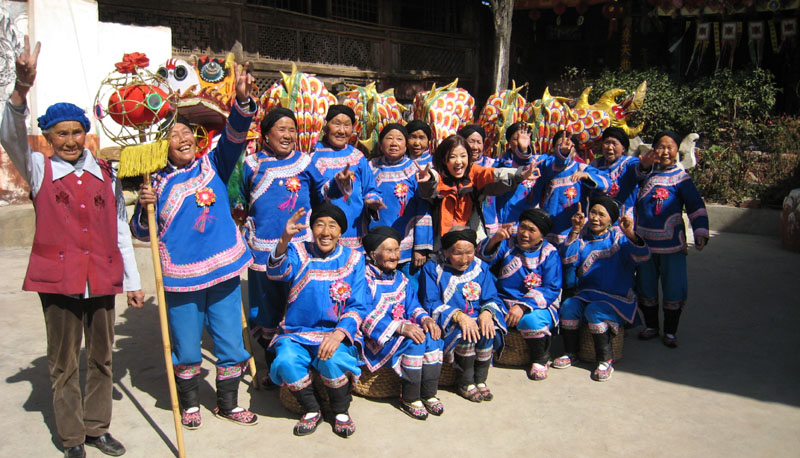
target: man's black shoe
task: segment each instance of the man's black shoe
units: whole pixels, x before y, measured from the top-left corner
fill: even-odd
[[[65,448],[64,453],[64,458],[85,458],[86,456],[84,445],[82,444],[73,447]]]
[[[115,456],[122,456],[126,451],[122,443],[112,437],[110,433],[106,433],[100,437],[96,437],[87,436],[86,438],[85,445],[97,448],[99,450],[106,455]]]

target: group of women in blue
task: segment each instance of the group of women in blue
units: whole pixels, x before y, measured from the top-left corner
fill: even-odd
[[[530,128],[521,122],[506,130],[509,150],[497,160],[481,155],[485,132],[473,124],[458,132],[465,139],[448,138],[430,154],[431,130],[423,121],[386,125],[379,134],[378,150],[371,161],[350,144],[355,112],[343,105],[331,105],[321,141],[311,155],[296,151],[297,123],[292,111],[276,108],[261,121],[262,150],[244,158],[242,192],[248,199],[248,217],[239,233],[226,206],[226,184],[241,153],[255,106],[243,84],[223,135],[213,152],[196,159],[196,143],[188,123],[178,122],[172,129],[168,166],[152,176],[153,192],[144,187],[131,226],[136,237],[147,238],[142,205],[155,204],[183,424],[189,429],[199,427],[200,336],[205,325],[213,339],[217,365],[217,415],[242,425],[256,424],[256,415],[238,406],[236,392],[249,353],[244,349],[239,321],[241,302],[239,275],[247,268],[251,326],[266,350],[270,381],[287,386],[306,412],[294,428],[297,435],[313,433],[322,418],[311,380],[312,369],[319,372],[335,415],[334,431],[345,438],[356,431],[349,410],[352,386],[365,366],[372,372],[388,364],[401,378],[400,409],[417,419],[442,414],[444,408],[435,391],[443,361],[454,365],[460,395],[477,403],[494,397],[486,384],[489,368],[510,327],[520,330],[531,351],[530,379],[546,379],[553,334],[560,328],[567,352],[551,364],[560,369],[576,362],[576,335],[580,322],[587,322],[595,340],[599,363],[591,377],[606,381],[613,371],[610,339],[623,324],[633,323],[637,302],[646,319],[642,339],[658,336],[658,280],[662,281],[665,343],[675,347],[678,318],[686,300],[685,230],[680,215],[685,206],[695,231],[695,245],[701,250],[709,236],[704,204],[687,173],[676,163],[678,137],[669,131],[654,138],[654,149],[640,160],[620,153],[629,145],[626,133],[611,127],[603,134],[603,156],[590,165],[577,161],[576,139],[561,131],[555,136],[552,155],[533,155]],[[436,205],[436,196],[453,186],[451,206]]]

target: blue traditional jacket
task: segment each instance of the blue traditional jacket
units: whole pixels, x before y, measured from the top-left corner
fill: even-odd
[[[231,215],[227,189],[227,183],[243,150],[252,117],[255,113],[255,103],[250,101],[250,113],[246,111],[235,102],[224,131],[217,145],[212,151],[179,170],[170,164],[150,177],[156,197],[156,217],[158,226],[159,248],[165,290],[173,292],[198,291],[237,276],[254,261]],[[149,234],[141,205],[137,204],[131,223],[132,234],[140,240],[149,241]]]
[[[386,273],[369,263],[366,267],[366,280],[368,291],[368,312],[362,323],[361,329],[365,337],[364,357],[366,364],[371,372],[376,371],[390,360],[406,337],[396,334],[397,329],[404,323],[413,323],[421,325],[423,318],[431,316],[422,307],[417,297],[416,291],[407,291],[408,280],[403,273],[397,270],[391,273]]]
[[[590,189],[597,188],[599,180],[591,170],[587,170],[587,165],[574,160],[574,153],[568,157],[564,157],[556,150],[552,155],[546,157],[538,165],[541,175],[539,179],[542,183],[542,193],[540,207],[549,213],[553,221],[553,228],[547,239],[556,244],[563,243],[572,227],[571,218],[576,213],[578,204],[584,199]],[[591,177],[576,183],[571,182],[571,176],[577,171],[586,171]],[[584,213],[588,214],[588,210],[584,208]]]
[[[416,159],[416,161],[420,166],[424,168],[428,163],[432,163],[433,159],[433,157],[429,150],[426,150],[425,152]]]
[[[597,188],[590,193],[589,198],[599,195],[606,195],[616,200],[620,207],[624,206],[629,217],[633,218],[637,195],[639,181],[637,171],[640,159],[636,157],[623,155],[612,164],[607,164],[603,156],[595,158],[585,170],[598,179]],[[619,221],[614,224],[618,225]]]
[[[543,309],[548,309],[556,326],[558,322],[558,310],[560,303],[559,298],[561,293],[562,279],[561,258],[556,247],[545,240],[532,250],[523,250],[516,244],[516,238],[512,237],[499,243],[492,254],[486,251],[490,239],[486,239],[482,242],[478,252],[479,256],[492,266],[499,266],[497,281],[497,287],[500,298],[504,301],[506,308],[510,309],[513,305],[519,305],[528,310]]]
[[[403,238],[400,244],[401,254],[400,264],[411,261],[413,251],[433,250],[433,231],[428,202],[417,196],[417,181],[416,176],[417,168],[411,160],[406,157],[393,164],[387,163],[383,157],[372,159],[369,164],[375,178],[375,182],[383,198],[383,201],[387,208],[375,212],[376,218],[370,222],[370,229],[377,226],[391,226],[401,234]]]
[[[634,288],[634,275],[636,266],[650,258],[650,251],[646,243],[637,246],[627,238],[619,227],[613,227],[601,235],[596,237],[586,227],[575,240],[560,247],[564,264],[574,266],[577,279],[577,293],[573,296],[586,302],[603,302],[612,307],[620,317],[630,324],[634,321],[637,303]]]
[[[358,251],[339,245],[327,257],[321,258],[314,242],[290,243],[286,253],[277,259],[272,252],[267,267],[267,276],[270,280],[290,283],[285,316],[271,345],[285,337],[305,345],[318,346],[326,335],[337,329],[343,331],[351,344],[363,345],[363,339],[359,330],[367,311],[368,298],[366,288],[364,256]]]
[[[499,197],[491,195],[487,195],[482,204],[482,213],[485,227],[487,232],[487,236],[491,236],[499,230],[500,224],[497,202]],[[475,164],[485,167],[499,167],[496,159],[483,155],[481,157]]]
[[[498,214],[500,224],[514,223],[518,223],[520,214],[528,208],[539,207],[544,180],[532,178],[524,180],[514,191],[497,197]],[[508,150],[500,162],[500,167],[518,168],[527,166],[538,163],[552,156],[540,155],[532,155],[523,156],[516,154],[511,150]]]
[[[443,330],[444,352],[448,357],[448,361],[452,361],[452,353],[462,334],[461,329],[453,319],[456,312],[461,311],[474,319],[484,310],[491,311],[495,325],[498,330],[496,341],[502,346],[502,337],[507,331],[505,316],[507,311],[497,292],[494,277],[489,271],[489,265],[476,258],[463,273],[446,265],[444,259],[439,254],[438,259],[430,260],[424,265],[420,277],[420,299],[424,308]]]
[[[255,261],[251,269],[265,271],[270,253],[278,243],[286,223],[291,216],[302,207],[307,211],[305,224],[308,224],[311,206],[321,201],[325,179],[310,164],[311,160],[310,156],[299,151],[294,151],[285,158],[279,159],[262,151],[245,157],[243,169],[243,195],[248,199],[248,215],[243,226],[244,236],[253,253]],[[310,229],[297,234],[292,240],[296,242],[310,240]]]
[[[324,178],[330,185],[325,191],[331,202],[343,210],[347,218],[348,227],[339,239],[339,243],[345,246],[362,250],[360,238],[365,232],[367,224],[367,210],[365,206],[365,200],[370,199],[382,200],[368,163],[366,159],[359,150],[350,145],[340,150],[335,150],[318,141],[311,159],[312,165]],[[335,183],[334,176],[350,164],[350,171],[354,172],[354,179],[352,183],[352,194],[345,196]]]
[[[686,250],[685,226],[682,216],[684,206],[696,237],[709,237],[709,222],[705,205],[690,176],[682,167],[676,165],[662,171],[657,165],[640,186],[636,206],[636,233],[645,239],[652,253],[674,253]]]

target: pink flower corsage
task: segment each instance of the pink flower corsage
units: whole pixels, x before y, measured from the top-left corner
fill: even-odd
[[[669,197],[669,191],[665,188],[660,187],[656,188],[653,194],[653,198],[657,200],[655,211],[654,213],[657,215],[661,213],[663,201]]]
[[[541,286],[542,282],[541,276],[533,272],[531,272],[525,276],[524,283],[527,289],[530,290],[534,289],[536,287]]]
[[[473,281],[470,281],[463,285],[462,289],[462,293],[466,301],[464,308],[464,311],[469,314],[470,314],[474,311],[473,302],[479,301],[481,292],[481,288],[479,284]]]
[[[342,310],[343,310],[346,302],[351,295],[351,286],[342,280],[338,280],[331,284],[329,291],[330,298],[334,303],[334,313],[338,319],[339,318]]]
[[[210,187],[205,187],[195,192],[195,197],[197,205],[202,208],[202,213],[195,222],[193,228],[201,233],[204,232],[205,227],[210,218],[209,211],[210,213],[210,206],[214,204],[216,200],[215,192]]]
[[[290,192],[290,197],[284,202],[277,207],[281,210],[288,210],[293,213],[296,203],[298,197],[298,193],[302,187],[300,180],[296,177],[292,177],[287,180],[285,185],[286,189]]]
[[[393,320],[402,320],[404,315],[405,311],[404,305],[401,303],[396,303],[393,308],[391,313],[392,313]]]
[[[531,179],[530,177],[522,182],[522,184],[524,187],[526,191],[525,192],[525,197],[529,198],[527,199],[532,201],[533,195],[531,192],[533,189],[536,183],[537,179],[535,178]]]
[[[408,185],[402,182],[398,182],[394,189],[394,194],[399,200],[401,204],[401,208],[398,216],[403,216],[404,210],[406,205],[409,188]]]
[[[565,190],[565,195],[567,198],[567,203],[565,207],[568,207],[572,205],[574,200],[577,196],[577,189],[573,186],[571,186]]]
[[[611,186],[607,194],[611,197],[615,197],[618,195],[619,191],[619,187],[617,183],[616,182],[611,185]]]

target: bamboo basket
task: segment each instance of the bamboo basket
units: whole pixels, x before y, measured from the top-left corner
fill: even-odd
[[[399,397],[401,388],[400,378],[394,370],[388,365],[385,365],[374,372],[370,372],[366,367],[362,367],[362,374],[358,381],[353,387],[354,394],[369,398],[388,398]]]
[[[518,367],[525,367],[531,364],[531,356],[530,351],[521,333],[515,328],[510,329],[505,337],[505,344],[501,355],[495,362],[500,365]]]

